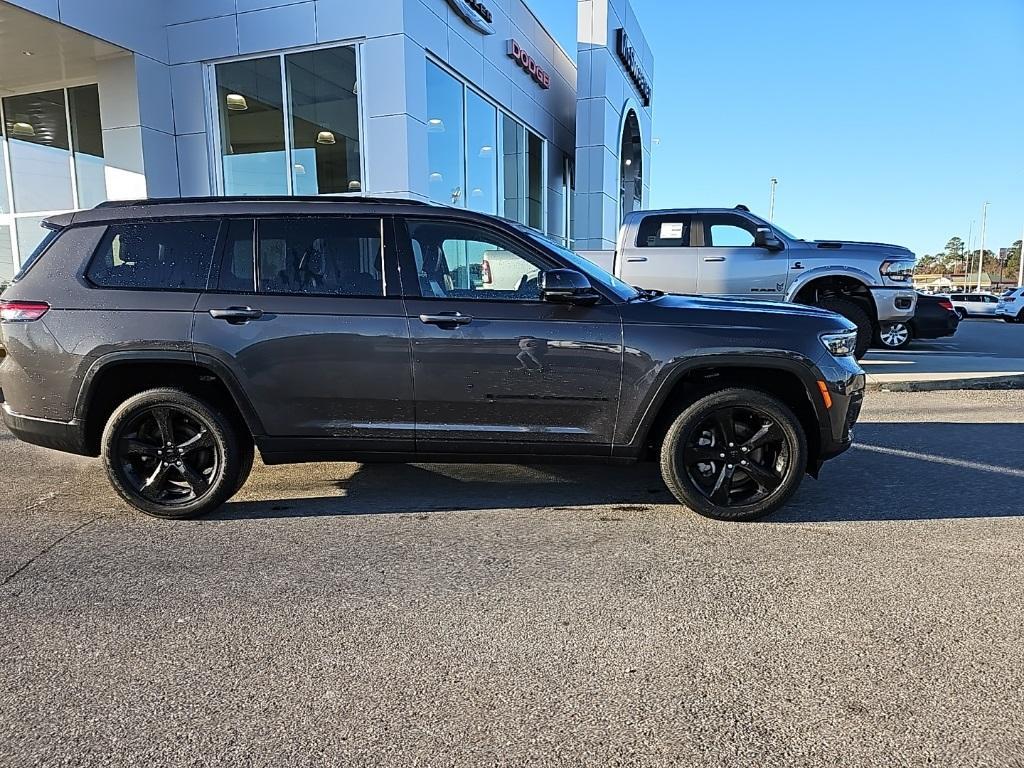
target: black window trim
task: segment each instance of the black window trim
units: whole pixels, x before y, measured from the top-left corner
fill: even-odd
[[[217,215],[196,215],[192,216],[178,216],[131,219],[98,223],[83,223],[80,227],[102,229],[98,242],[92,254],[86,259],[79,275],[80,279],[91,289],[107,291],[156,292],[200,295],[208,292],[214,267],[218,262],[218,255],[222,249],[226,228],[224,217]],[[216,220],[218,225],[217,233],[204,285],[198,288],[178,288],[158,286],[107,286],[98,284],[88,276],[90,269],[105,243],[111,226],[134,226],[158,223],[177,223]]]

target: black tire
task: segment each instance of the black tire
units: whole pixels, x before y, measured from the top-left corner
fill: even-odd
[[[679,502],[703,516],[718,520],[747,521],[768,515],[786,503],[799,486],[807,466],[807,440],[800,422],[786,405],[774,397],[756,390],[733,388],[707,395],[684,409],[671,425],[662,444],[660,462],[664,482]],[[721,422],[732,420],[731,432]]]
[[[241,455],[239,474],[236,486],[234,493],[238,493],[247,481],[250,475],[254,464],[255,456],[255,446],[252,440],[244,436],[239,438],[239,444]]]
[[[230,420],[196,397],[174,388],[158,388],[131,397],[114,410],[105,427],[101,443],[102,460],[113,489],[133,507],[154,518],[183,519],[208,513],[220,507],[236,492],[244,473],[246,453]]]
[[[961,321],[965,320],[968,316],[968,312],[962,308],[955,308],[955,312]]]
[[[859,360],[866,354],[870,347],[875,334],[875,324],[869,314],[861,305],[854,301],[838,297],[826,297],[819,301],[816,306],[839,314],[852,322],[857,328],[857,342],[855,352],[855,358]]]
[[[876,333],[874,341],[875,346],[885,349],[896,350],[906,348],[910,344],[913,339],[913,329],[908,323],[895,323],[884,330],[880,328]]]

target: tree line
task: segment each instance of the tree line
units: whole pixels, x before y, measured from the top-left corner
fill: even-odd
[[[965,243],[960,237],[954,236],[946,244],[943,250],[935,254],[926,254],[918,258],[915,272],[923,274],[963,274],[967,272],[977,273],[980,248],[968,251]],[[986,248],[983,255],[982,271],[987,272],[993,280],[997,280],[1002,273],[1004,280],[1016,281],[1021,257],[1022,240],[1016,240],[1010,248],[994,251]]]

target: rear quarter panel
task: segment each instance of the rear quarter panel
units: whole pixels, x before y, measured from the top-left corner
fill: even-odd
[[[99,289],[91,287],[82,274],[103,233],[105,227],[93,227],[73,227],[62,234],[25,277],[5,290],[3,298],[47,302],[51,308],[39,322],[2,324],[3,341],[7,354],[0,368],[0,386],[10,410],[23,415],[69,422],[76,414],[81,388],[89,370],[113,353],[167,351],[191,355],[192,312],[200,295],[196,292],[146,291]]]

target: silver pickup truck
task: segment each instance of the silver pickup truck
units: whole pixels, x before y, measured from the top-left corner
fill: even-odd
[[[602,264],[631,285],[674,293],[713,295],[787,301],[826,308],[846,317],[858,326],[857,358],[863,355],[883,329],[914,316],[917,296],[911,284],[915,255],[906,248],[887,244],[831,241],[805,241],[757,217],[741,206],[735,209],[689,209],[633,212],[625,217],[612,265]]]

